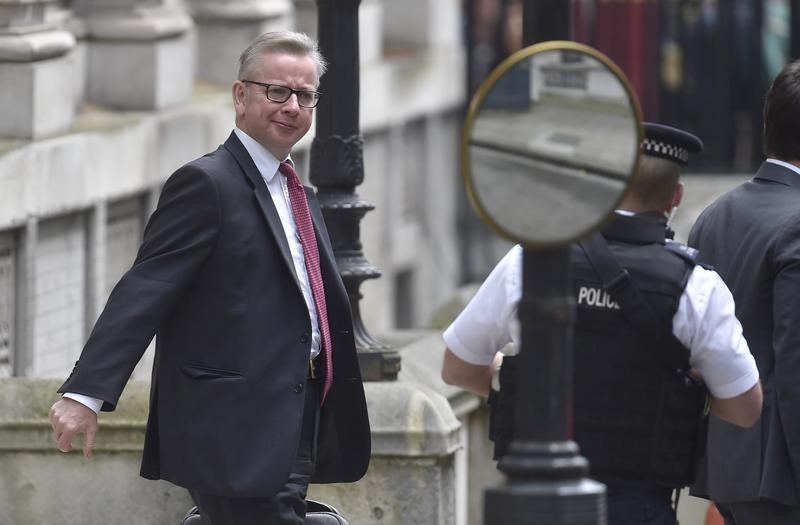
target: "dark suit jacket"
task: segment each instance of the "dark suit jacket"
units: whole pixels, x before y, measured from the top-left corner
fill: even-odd
[[[115,287],[68,381],[59,389],[104,399],[103,410],[113,410],[128,378],[155,333],[157,338],[150,407],[141,474],[146,478],[167,480],[206,493],[236,497],[273,496],[288,478],[300,435],[311,330],[307,307],[296,278],[285,234],[265,183],[240,140],[233,134],[215,151],[178,169],[165,184],[158,205],[149,222],[135,263]],[[366,472],[370,454],[370,435],[365,398],[356,356],[348,298],[338,273],[318,203],[310,189],[305,188],[317,234],[332,339],[334,382],[321,411],[318,459],[314,482],[356,481]]]
[[[800,505],[799,483],[800,479],[800,174],[775,164],[764,163],[753,179],[725,194],[701,214],[690,234],[689,244],[699,249],[701,261],[712,264],[732,291],[736,304],[736,314],[742,323],[745,337],[757,363],[764,393],[764,404],[761,420],[751,429],[743,429],[711,417],[707,445],[707,457],[694,491],[721,502],[756,501],[760,498],[767,498],[789,505]]]

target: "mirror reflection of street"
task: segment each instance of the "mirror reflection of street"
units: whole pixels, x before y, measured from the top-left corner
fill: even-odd
[[[630,96],[623,83],[607,66],[588,54],[552,50],[539,53],[518,62],[504,72],[492,86],[478,108],[470,134],[470,158],[473,195],[484,212],[503,230],[514,237],[536,243],[553,243],[576,237],[590,230],[611,211],[619,200],[634,169],[639,144],[638,125]]]
[[[636,128],[632,113],[626,108],[602,106],[588,109],[580,103],[570,99],[544,98],[525,111],[493,110],[482,110],[476,118],[471,143],[547,161],[556,164],[567,165],[625,180],[630,176],[637,147]]]
[[[527,157],[496,151],[492,149],[473,146],[471,152],[473,169],[478,176],[474,177],[475,188],[489,216],[502,220],[503,227],[514,235],[523,238],[535,238],[541,242],[553,242],[587,230],[596,223],[598,217],[605,215],[614,204],[625,187],[625,181]]]

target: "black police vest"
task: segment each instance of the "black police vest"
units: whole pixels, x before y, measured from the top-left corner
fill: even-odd
[[[684,347],[673,337],[653,338],[627,321],[619,305],[607,294],[582,249],[576,247],[571,252],[574,289],[577,311],[574,339],[574,375],[573,392],[574,438],[589,461],[592,477],[609,484],[609,492],[654,486],[679,487],[692,482],[699,438],[698,433],[705,397],[704,389],[694,384],[684,373],[689,368],[688,357],[680,370],[666,368],[659,358],[667,353],[688,356]],[[618,217],[607,226],[603,233],[619,265],[627,270],[632,283],[653,312],[663,334],[672,334],[672,321],[690,274],[695,265],[690,253],[677,244],[664,244],[665,221],[660,214],[645,214],[634,217]]]
[[[609,492],[645,490],[655,487],[681,487],[693,481],[695,461],[701,439],[699,433],[705,399],[705,389],[688,380],[682,370],[666,369],[659,361],[658,352],[687,352],[673,336],[656,344],[626,321],[618,304],[607,294],[581,248],[576,246],[570,252],[577,312],[574,339],[573,425],[575,440],[590,463],[591,476],[609,485]],[[621,266],[627,270],[633,283],[664,327],[663,333],[671,334],[673,317],[694,264],[690,253],[678,244],[664,245],[665,221],[660,214],[641,214],[635,217],[617,217],[603,230],[610,249]],[[500,374],[501,390],[489,397],[492,408],[490,435],[496,445],[496,457],[503,455],[513,436],[514,359],[506,358]],[[688,359],[683,368],[688,369]]]

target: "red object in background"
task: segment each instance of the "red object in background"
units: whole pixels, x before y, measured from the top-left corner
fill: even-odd
[[[708,507],[704,523],[704,525],[725,525],[724,520],[717,509],[713,502],[711,502]]]
[[[575,40],[594,47],[605,54],[620,67],[628,78],[640,102],[644,116],[649,120],[659,120],[660,37],[659,30],[659,8],[657,0],[596,0],[591,8],[587,8],[584,1],[576,0],[573,3],[573,32]]]

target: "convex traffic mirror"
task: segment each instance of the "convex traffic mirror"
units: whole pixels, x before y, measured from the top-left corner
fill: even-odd
[[[638,103],[628,81],[614,63],[595,49],[573,42],[552,42],[539,43],[518,51],[498,66],[480,87],[470,106],[462,138],[462,167],[471,201],[482,219],[501,235],[530,248],[541,248],[566,244],[587,235],[607,219],[620,201],[635,170],[642,138],[641,115]]]

